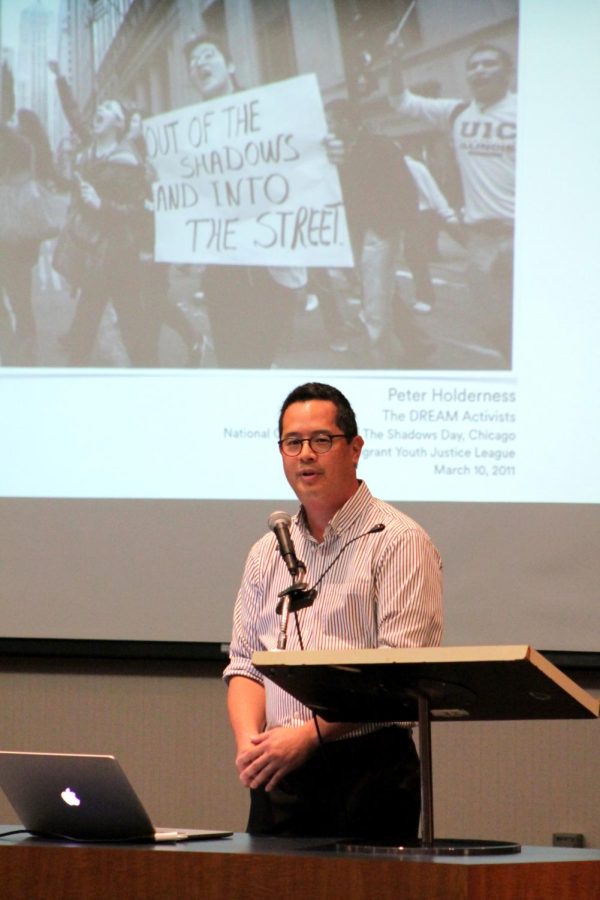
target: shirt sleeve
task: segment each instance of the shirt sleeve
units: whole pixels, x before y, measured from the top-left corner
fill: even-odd
[[[443,129],[448,127],[454,110],[463,103],[461,99],[424,97],[413,93],[406,89],[401,94],[390,96],[390,102],[392,106],[402,117],[420,122],[436,129]]]
[[[256,549],[254,547],[248,556],[234,608],[232,636],[229,655],[229,662],[223,673],[223,678],[227,684],[233,676],[244,676],[263,685],[264,681],[263,675],[252,665],[252,654],[263,648],[258,634],[257,623],[263,589],[261,585]]]
[[[406,163],[413,178],[414,178],[420,196],[423,200],[427,208],[434,211],[447,222],[453,221],[458,222],[458,218],[455,212],[450,206],[434,177],[425,164],[408,156],[405,156]]]
[[[438,552],[428,535],[422,529],[414,528],[402,532],[388,545],[376,567],[375,575],[377,614],[378,647],[404,647],[437,646],[441,641],[443,625],[442,590],[442,563]]]

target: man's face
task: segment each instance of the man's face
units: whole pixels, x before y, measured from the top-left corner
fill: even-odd
[[[234,73],[234,67],[232,63],[228,62],[222,52],[213,43],[200,43],[192,50],[189,59],[189,71],[191,80],[203,99],[209,99],[231,93],[234,88],[232,77]]]
[[[123,129],[125,121],[123,110],[119,103],[115,101],[107,100],[97,106],[92,121],[92,130],[95,135],[100,135],[105,134],[110,131],[118,131]]]
[[[501,56],[494,49],[474,52],[467,61],[466,75],[474,97],[479,102],[490,104],[495,102],[503,97],[508,89],[510,81],[510,74]]]
[[[345,438],[338,438],[333,441],[331,448],[327,453],[318,454],[304,441],[300,455],[293,457],[282,454],[283,467],[288,482],[301,502],[309,508],[311,500],[330,508],[332,514],[346,502],[357,488],[356,469],[364,440],[358,435],[348,443]],[[336,421],[336,406],[329,400],[310,400],[291,404],[284,413],[281,438],[294,437],[307,438],[320,434],[341,434]]]

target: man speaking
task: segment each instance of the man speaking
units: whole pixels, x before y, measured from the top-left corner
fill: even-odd
[[[250,549],[235,607],[230,659],[223,676],[228,684],[228,709],[237,747],[236,764],[241,782],[252,791],[248,831],[254,834],[384,837],[407,841],[417,838],[420,810],[419,762],[409,726],[385,723],[327,723],[259,673],[250,662],[255,651],[276,649],[282,621],[276,610],[279,593],[290,585],[290,573],[275,535],[269,532]],[[421,526],[393,507],[373,497],[356,472],[363,444],[352,408],[342,392],[327,384],[309,383],[295,388],[283,402],[279,420],[279,444],[284,473],[302,505],[289,526],[296,557],[305,564],[304,580],[319,590],[312,605],[293,614],[286,645],[288,650],[434,646],[440,643],[442,628],[442,568],[438,552]]]

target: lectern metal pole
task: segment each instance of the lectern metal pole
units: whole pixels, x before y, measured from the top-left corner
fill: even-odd
[[[419,747],[421,778],[422,830],[422,847],[434,847],[434,842],[433,791],[432,778],[431,732],[430,709],[430,700],[423,692],[418,694]]]
[[[392,841],[378,840],[367,843],[361,843],[353,841],[338,842],[337,848],[346,852],[387,852],[393,854],[418,855],[491,855],[521,852],[520,845],[512,842],[434,839],[434,830],[432,759],[431,734],[431,700],[426,690],[414,687],[411,692],[413,698],[417,700],[421,789],[421,839],[414,844],[397,844]]]

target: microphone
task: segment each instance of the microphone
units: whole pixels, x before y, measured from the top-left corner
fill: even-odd
[[[280,553],[287,566],[289,571],[293,578],[297,576],[300,569],[304,569],[304,565],[298,560],[295,552],[294,545],[290,533],[291,516],[284,511],[275,511],[268,517],[268,527],[275,534],[278,544]]]

